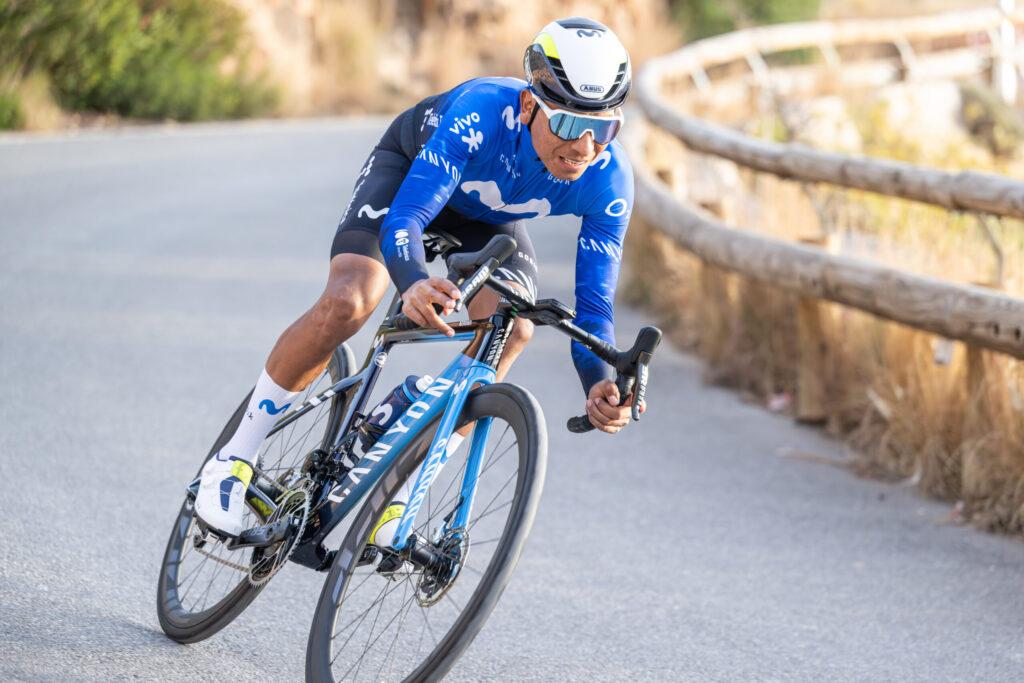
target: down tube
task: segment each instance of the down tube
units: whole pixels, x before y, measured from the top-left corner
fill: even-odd
[[[469,393],[476,384],[487,384],[493,382],[495,378],[494,368],[474,360],[460,375],[453,388],[450,398],[428,451],[428,455],[421,467],[407,505],[393,537],[392,546],[397,550],[402,550],[406,544],[414,524],[415,518],[428,490],[440,468],[448,459],[446,444],[456,426]]]
[[[444,410],[446,415],[459,377],[477,362],[461,353],[434,381],[432,385],[399,417],[389,429],[327,495],[323,505],[317,510],[316,529],[307,543],[320,543],[378,481],[426,425]]]

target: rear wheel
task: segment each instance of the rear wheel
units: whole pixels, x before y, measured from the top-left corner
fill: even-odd
[[[198,641],[213,635],[237,617],[258,595],[264,584],[255,585],[250,581],[249,572],[255,551],[246,549],[232,551],[211,536],[204,542],[196,542],[198,531],[191,498],[186,496],[173,527],[163,560],[159,579],[157,608],[160,626],[172,639],[185,643]],[[329,402],[325,402],[264,442],[259,454],[260,469],[272,478],[283,478],[300,466],[309,451],[321,445],[330,436],[324,432],[342,407],[343,398],[337,395]],[[302,400],[324,390],[351,373],[351,352],[344,344],[336,349],[324,373],[305,390]],[[203,464],[226,444],[240,423],[251,395],[250,391],[235,411],[204,460]],[[266,522],[264,515],[254,508],[246,508],[244,519],[246,529]]]
[[[415,477],[429,445],[430,432],[404,453],[371,493],[348,531],[326,580],[313,621],[307,653],[307,681],[435,680],[447,672],[481,629],[511,577],[531,527],[539,503],[546,466],[546,432],[540,407],[529,393],[515,385],[493,384],[472,391],[460,423],[491,419],[471,514],[463,534],[441,534],[447,518],[461,502],[461,485],[470,452],[469,442],[461,447],[439,472],[418,514],[416,533],[451,559],[443,569],[426,572],[407,562],[382,574],[382,552],[368,564],[367,541],[371,530],[403,482]]]

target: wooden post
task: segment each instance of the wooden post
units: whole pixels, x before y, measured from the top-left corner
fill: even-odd
[[[966,348],[966,387],[967,405],[964,413],[963,434],[962,439],[966,440],[983,436],[989,427],[986,422],[987,403],[985,399],[989,379],[987,369],[989,352],[979,346],[968,344]],[[1002,287],[999,283],[990,282],[973,282],[974,285],[1001,291]]]
[[[828,311],[825,303],[818,299],[809,297],[800,297],[797,308],[798,358],[795,416],[798,421],[808,423],[822,423],[828,420],[828,397],[830,370],[830,359],[827,324]],[[835,240],[828,237],[800,239],[802,243],[820,246],[829,251],[835,251]]]
[[[996,57],[993,70],[993,85],[1004,101],[1012,106],[1016,103],[1018,87],[1018,80],[1017,69],[1014,61],[1016,29],[1011,18],[1015,11],[1015,0],[999,0],[999,7],[1003,14],[999,30],[999,41],[996,47]]]
[[[966,378],[967,406],[964,414],[963,439],[967,440],[981,436],[984,429],[982,422],[984,411],[984,394],[986,383],[985,360],[985,351],[977,346],[967,346],[966,361]]]
[[[822,301],[816,299],[800,298],[798,305],[798,351],[799,355],[797,377],[796,408],[795,417],[799,422],[818,423],[824,422],[828,419],[827,400],[827,376],[829,355],[827,339],[823,322],[824,314]]]
[[[700,265],[699,285],[700,289],[698,305],[698,320],[700,325],[698,349],[702,358],[714,366],[722,357],[729,342],[731,309],[725,272],[703,261]]]

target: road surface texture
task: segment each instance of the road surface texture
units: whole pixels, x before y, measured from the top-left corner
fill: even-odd
[[[5,496],[0,538],[0,681],[298,681],[302,677],[307,633],[324,576],[290,565],[234,624],[205,642],[184,647],[167,639],[158,628],[154,604],[160,559],[187,480],[237,402],[255,379],[275,338],[320,292],[334,229],[363,160],[385,124],[380,119],[133,129],[53,138],[11,136],[0,139],[0,478]],[[549,470],[541,508],[518,570],[486,627],[451,674],[449,680],[625,681],[1024,681],[1024,544],[947,523],[949,509],[901,487],[856,479],[838,466],[845,458],[841,445],[701,382],[698,362],[663,345],[654,362],[647,417],[618,436],[570,435],[563,423],[583,405],[564,336],[541,329],[511,377],[533,391],[545,409],[550,435]],[[541,260],[542,293],[571,302],[575,221],[545,219],[530,228]],[[631,338],[647,316],[622,307],[617,322],[621,341]],[[394,353],[398,374],[435,371]],[[353,343],[361,359],[370,336],[365,331]]]

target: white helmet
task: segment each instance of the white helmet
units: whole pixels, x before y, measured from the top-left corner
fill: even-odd
[[[574,110],[586,112],[603,111],[619,107],[625,99],[631,84],[630,60],[624,47],[614,33],[601,23],[583,17],[571,17],[552,22],[546,25],[527,48],[524,61],[527,82],[542,98]]]

